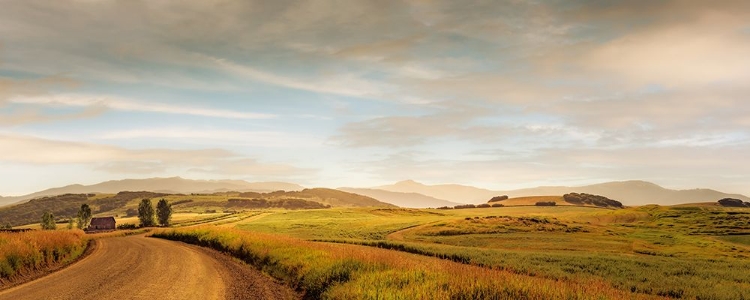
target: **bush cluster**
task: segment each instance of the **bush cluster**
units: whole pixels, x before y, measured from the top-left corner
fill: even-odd
[[[438,207],[437,209],[447,210],[448,209],[460,209],[477,208],[481,208],[500,207],[504,207],[504,205],[499,203],[495,203],[491,204],[487,203],[477,205],[471,204],[457,205],[453,207],[446,206]]]
[[[718,202],[721,206],[728,207],[750,207],[750,202],[743,202],[743,201],[739,199],[729,198],[723,198],[725,199],[718,200]]]
[[[117,229],[124,230],[130,230],[138,228],[136,224],[119,224],[121,225],[117,225]]]
[[[502,201],[505,200],[509,199],[510,198],[506,195],[501,195],[503,196],[496,196],[492,198],[488,201],[489,203]]]
[[[563,196],[563,197],[566,202],[578,205],[582,205],[586,204],[601,207],[607,207],[624,208],[621,202],[602,196],[583,193],[570,193]]]
[[[463,205],[458,205],[454,206],[454,209],[461,209],[476,208],[477,206],[473,204],[467,204]]]
[[[534,204],[537,206],[556,206],[556,202],[552,201],[544,202],[546,201],[541,201]]]

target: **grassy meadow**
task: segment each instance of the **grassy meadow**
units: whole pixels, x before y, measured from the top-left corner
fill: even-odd
[[[664,298],[687,299],[749,299],[750,292],[750,209],[721,207],[714,205],[646,206],[621,209],[608,209],[585,206],[563,205],[548,207],[533,206],[536,201],[560,201],[556,198],[533,197],[510,199],[506,207],[459,209],[419,209],[343,207],[305,210],[270,209],[246,209],[225,212],[228,195],[165,195],[170,202],[176,202],[171,229],[155,229],[155,236],[214,248],[234,255],[305,294],[307,298],[350,299],[638,299]],[[85,236],[79,230],[55,230],[22,233],[0,233],[0,274],[3,280],[73,260],[82,253],[87,239],[122,235],[125,231]],[[137,223],[137,218],[124,215],[136,198],[111,212],[122,212],[117,219],[118,224]],[[38,224],[25,225],[34,229]]]
[[[307,299],[526,299],[648,299],[656,297],[643,294],[634,294],[614,288],[604,281],[595,279],[575,281],[564,281],[465,264],[418,255],[354,245],[313,242],[285,236],[257,233],[242,230],[211,227],[172,230],[155,233],[157,237],[200,245],[226,252],[262,270],[302,292]]]
[[[371,246],[415,254],[435,263],[459,263],[483,270],[517,275],[523,278],[570,284],[592,284],[626,294],[610,294],[602,298],[629,298],[639,296],[696,299],[750,299],[750,248],[747,237],[750,232],[750,209],[711,207],[670,207],[648,206],[615,210],[573,206],[543,207],[523,206],[514,207],[440,210],[430,209],[355,208],[292,211],[268,210],[241,221],[225,225],[235,227],[236,231],[217,233],[222,236],[241,236],[230,240],[245,238],[242,232],[272,234],[264,238],[286,236],[288,244],[320,247]],[[209,226],[198,234],[204,239],[214,234]],[[568,296],[533,294],[540,297],[577,297],[572,290]],[[459,292],[453,291],[439,297],[457,297]],[[264,246],[269,255],[278,250],[270,246]],[[400,256],[400,259],[414,259],[418,256]],[[343,286],[358,285],[347,281]]]

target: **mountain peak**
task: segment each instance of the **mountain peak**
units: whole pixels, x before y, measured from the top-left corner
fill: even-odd
[[[394,184],[394,185],[401,186],[424,186],[424,184],[417,182],[411,179],[407,179],[407,180],[400,181]]]

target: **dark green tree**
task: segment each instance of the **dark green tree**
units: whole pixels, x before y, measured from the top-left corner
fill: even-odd
[[[138,209],[138,219],[139,217],[141,227],[149,227],[155,225],[154,219],[155,213],[153,206],[150,199],[143,199],[140,203]]]
[[[47,211],[45,211],[42,217],[41,226],[43,230],[52,230],[56,229],[56,225],[54,216],[51,212]]]
[[[68,222],[67,229],[73,229],[74,227],[74,219],[71,217]]]
[[[79,229],[86,229],[88,226],[90,222],[92,217],[92,213],[90,207],[86,204],[82,204],[78,212],[77,219],[77,225]]]
[[[172,213],[172,209],[171,204],[168,203],[165,199],[161,199],[157,204],[156,212],[159,224],[162,226],[169,226],[170,224],[171,217]]]

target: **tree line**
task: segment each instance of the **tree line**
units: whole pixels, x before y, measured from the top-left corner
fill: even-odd
[[[144,199],[139,203],[138,212],[138,218],[141,227],[154,227],[157,223],[161,226],[169,226],[171,223],[172,205],[164,199],[159,200],[155,210],[150,199]],[[67,227],[69,229],[76,227],[79,229],[86,229],[90,224],[92,217],[92,210],[88,204],[82,204],[77,214],[76,218],[70,218]],[[53,230],[57,228],[54,213],[45,211],[41,219],[41,226],[43,230]]]
[[[153,226],[157,223],[154,221],[158,221],[158,224],[162,226],[169,226],[171,222],[172,209],[171,205],[164,199],[162,199],[158,202],[155,211],[150,199],[143,199],[140,203],[138,209],[138,216],[140,223],[140,227],[148,227]]]

